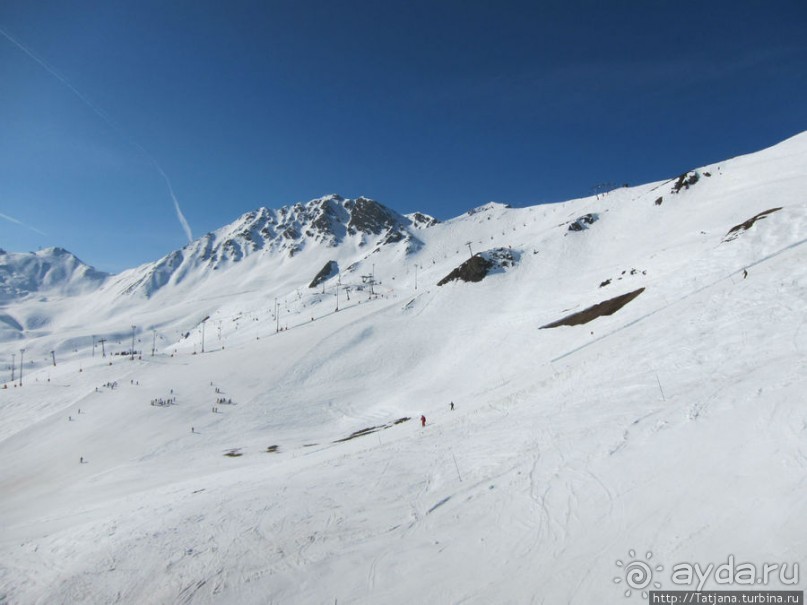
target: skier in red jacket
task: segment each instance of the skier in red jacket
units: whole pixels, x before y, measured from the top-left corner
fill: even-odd
[[[426,418],[425,415],[422,415],[420,419],[421,421],[422,427],[425,427],[426,422]]]

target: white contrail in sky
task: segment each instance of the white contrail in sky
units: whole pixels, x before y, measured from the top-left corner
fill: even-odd
[[[81,100],[100,117],[113,127],[117,128],[112,122],[108,115],[95,105],[84,95],[78,90],[64,77],[42,59],[0,27],[0,33],[21,50],[75,94]]]
[[[121,135],[128,142],[146,155],[165,181],[174,205],[178,218],[188,240],[192,242],[192,233],[189,224],[181,210],[179,203],[174,193],[170,180],[165,172],[147,150],[133,140],[102,110],[94,104],[64,77],[32,51],[0,27],[0,34],[7,39],[26,54],[71,91],[98,116]],[[4,215],[0,215],[10,221],[24,224]],[[35,231],[40,232],[30,226]]]
[[[173,190],[173,188],[169,178],[159,165],[152,159],[153,162],[156,168],[163,177],[165,181],[174,204],[177,216],[187,237],[189,242],[193,240],[191,228],[182,211]]]
[[[0,213],[0,218],[4,219],[15,224],[25,227],[41,235],[46,236],[47,234],[31,226],[26,224],[19,220],[6,214]]]

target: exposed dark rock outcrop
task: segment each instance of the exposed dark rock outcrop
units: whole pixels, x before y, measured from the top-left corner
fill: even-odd
[[[599,220],[599,215],[596,213],[590,213],[579,217],[568,226],[568,231],[577,232],[585,230],[589,228],[589,226]]]
[[[644,287],[634,291],[599,303],[579,312],[567,316],[554,322],[541,326],[541,329],[552,328],[562,326],[572,326],[585,324],[599,317],[611,315],[626,305],[640,295],[645,289]]]
[[[679,176],[672,188],[671,193],[675,194],[679,193],[683,189],[688,190],[690,186],[694,185],[699,181],[700,177],[696,171],[690,171]]]
[[[749,229],[759,220],[766,218],[769,215],[782,209],[781,207],[778,207],[769,209],[758,214],[742,223],[736,225],[729,230],[723,240],[725,242],[731,241],[737,238],[740,234]]]
[[[467,282],[479,282],[488,274],[489,270],[493,267],[493,263],[479,255],[475,255],[453,270],[436,284],[441,286],[451,281],[460,280]]]
[[[514,266],[518,259],[518,254],[507,248],[498,248],[474,255],[452,271],[445,277],[436,284],[441,286],[451,281],[460,280],[467,282],[479,282],[492,272]]]
[[[315,288],[338,273],[338,265],[336,261],[330,260],[325,265],[317,274],[309,285],[309,288]]]
[[[348,233],[353,234],[360,232],[377,235],[397,226],[400,222],[398,215],[375,201],[364,197],[359,197],[353,202],[346,205],[350,211],[350,218],[348,224]]]
[[[419,212],[404,215],[412,222],[412,227],[419,229],[425,229],[440,223],[439,220],[429,215]]]

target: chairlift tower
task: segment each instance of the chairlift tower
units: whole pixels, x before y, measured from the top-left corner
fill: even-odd
[[[202,321],[202,337],[201,348],[201,352],[204,353],[205,349],[204,350],[205,329],[205,325],[208,320],[209,320],[209,316],[206,316]]]

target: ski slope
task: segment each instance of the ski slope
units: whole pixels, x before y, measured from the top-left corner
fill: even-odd
[[[150,296],[120,294],[128,275],[113,276],[97,291],[10,300],[1,311],[19,323],[41,315],[40,327],[2,342],[7,355],[26,347],[23,385],[0,389],[0,603],[638,603],[638,591],[626,598],[618,564],[633,548],[666,568],[654,578],[670,590],[670,566],[680,562],[806,562],[807,528],[802,518],[807,460],[807,327],[807,133],[769,149],[697,169],[699,181],[673,195],[674,179],[569,202],[518,209],[495,204],[417,232],[423,246],[407,254],[394,245],[372,250],[347,240],[335,248],[313,246],[293,256],[257,254],[215,272],[200,270]],[[476,283],[434,284],[468,257],[469,241],[474,253],[502,246],[517,251],[519,262]],[[643,286],[643,294],[615,313],[575,327],[538,328],[563,316]],[[343,271],[319,289],[306,286],[331,257]],[[782,207],[726,242],[729,229],[773,207]],[[568,231],[569,223],[590,212],[600,218],[581,232]],[[105,358],[91,337],[106,333]],[[360,277],[370,274],[379,282],[371,293]],[[129,358],[133,324],[139,355]],[[175,397],[175,405],[150,404]]]

